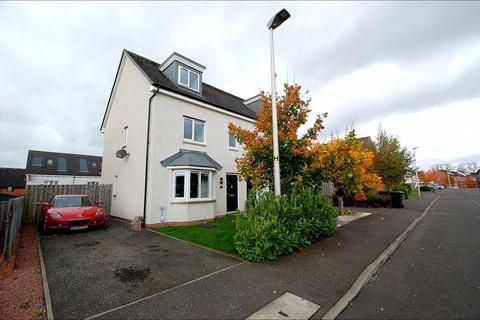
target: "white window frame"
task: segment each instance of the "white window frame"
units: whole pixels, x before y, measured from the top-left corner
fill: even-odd
[[[172,173],[173,173],[172,178],[173,176],[172,183],[172,198],[175,200],[183,200],[187,198],[186,190],[187,188],[187,174],[186,170],[173,170]],[[176,178],[177,176],[181,176],[183,175],[184,177],[184,190],[183,197],[176,197]]]
[[[128,143],[128,126],[126,126],[122,129],[123,139],[123,144],[122,148],[126,148]]]
[[[183,116],[182,121],[182,135],[184,142],[185,142],[202,145],[206,145],[206,122],[202,120],[186,116]],[[195,138],[195,125],[196,121],[198,123],[203,123],[203,141],[196,141]],[[192,121],[192,128],[191,126],[192,137],[191,139],[187,138],[185,138],[184,125],[185,127],[185,119],[188,119]]]
[[[228,146],[230,150],[238,151],[238,142],[234,135],[233,135],[229,133],[228,134]],[[231,146],[230,143],[230,136],[233,136],[234,140],[234,146]]]
[[[182,86],[186,87],[194,91],[199,92],[201,78],[199,73],[193,71],[181,65],[179,65],[178,68],[178,79],[177,83]],[[198,88],[194,88],[190,87],[190,75],[191,73],[196,74],[198,78],[197,87]],[[181,80],[180,73],[181,75],[181,69],[185,69],[187,72],[187,84],[182,83]]]
[[[181,168],[183,169],[172,168],[172,192],[171,190],[172,198],[172,202],[180,203],[191,202],[204,202],[215,201],[215,197],[214,176],[214,170],[210,168],[200,168],[190,167],[188,168]],[[198,198],[190,198],[190,193],[191,173],[196,171],[198,174]],[[202,171],[208,173],[209,183],[209,192],[208,197],[201,198],[201,175]],[[185,176],[184,185],[184,197],[175,197],[176,183],[176,177],[178,173]]]

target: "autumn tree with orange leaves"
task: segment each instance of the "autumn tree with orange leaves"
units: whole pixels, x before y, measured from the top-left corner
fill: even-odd
[[[315,160],[310,170],[310,178],[322,181],[329,181],[333,182],[337,190],[337,195],[341,211],[343,213],[343,195],[353,196],[356,200],[366,200],[367,194],[372,191],[376,191],[383,188],[382,180],[380,176],[374,173],[373,169],[374,157],[373,152],[362,149],[362,142],[358,141],[354,129],[343,138],[336,138],[325,144],[315,144],[312,149],[312,154]]]
[[[281,181],[282,193],[290,193],[294,185],[303,181],[306,169],[310,166],[313,160],[311,156],[310,148],[316,142],[318,134],[324,127],[323,120],[328,114],[318,115],[311,127],[302,136],[298,134],[299,128],[307,123],[307,117],[311,110],[309,109],[310,99],[304,100],[301,96],[301,86],[285,84],[283,94],[277,101],[278,129]],[[245,152],[243,156],[237,160],[237,167],[240,178],[250,182],[255,189],[273,187],[273,155],[272,132],[272,110],[271,100],[268,94],[262,91],[260,100],[262,105],[257,115],[257,119],[253,132],[230,123],[229,130],[243,146]]]

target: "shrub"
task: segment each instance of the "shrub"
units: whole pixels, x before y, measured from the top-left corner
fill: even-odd
[[[432,189],[432,188],[426,185],[422,185],[421,187],[420,185],[420,191],[431,191]]]
[[[391,194],[387,191],[381,191],[377,192],[374,192],[367,194],[367,200],[356,200],[349,196],[344,196],[344,206],[367,207],[372,207],[376,208],[385,207],[391,207]],[[333,205],[339,206],[335,196],[333,199]]]
[[[320,194],[309,188],[301,191],[295,189],[289,196],[277,196],[271,192],[266,192],[256,198],[254,194],[250,194],[245,214],[237,214],[236,223],[236,233],[234,239],[237,252],[244,258],[251,261],[274,260],[281,255],[290,253],[296,249],[307,246],[319,238],[332,235],[336,227],[336,214],[329,199],[324,198]]]

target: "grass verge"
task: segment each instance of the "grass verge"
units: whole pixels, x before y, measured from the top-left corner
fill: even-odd
[[[175,226],[160,228],[154,228],[153,230],[157,232],[188,241],[208,247],[231,254],[236,254],[234,242],[235,226],[235,215],[227,215],[210,223],[201,225],[181,226]]]

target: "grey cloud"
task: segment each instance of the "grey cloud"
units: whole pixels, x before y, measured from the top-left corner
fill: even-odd
[[[102,153],[102,137],[98,130],[114,78],[121,51],[125,48],[159,61],[175,50],[195,59],[207,66],[206,81],[221,88],[243,97],[253,96],[268,80],[268,73],[260,76],[257,71],[268,64],[268,35],[265,25],[269,17],[281,7],[291,10],[292,19],[283,26],[276,39],[278,74],[285,74],[283,66],[313,93],[340,76],[377,62],[391,61],[405,67],[479,38],[477,15],[480,5],[474,2],[452,3],[381,3],[377,2],[355,3],[251,3],[194,3],[190,2],[150,3],[86,3],[74,2],[26,3],[0,2],[0,166],[24,166],[28,149],[98,154]],[[331,113],[333,123],[341,125],[353,110],[360,110],[358,121],[390,113],[400,106],[406,112],[434,104],[465,99],[475,95],[474,84],[479,82],[477,66],[456,81],[445,86],[440,80],[424,86],[421,90],[382,101],[377,100],[340,108]]]
[[[426,85],[420,86],[409,92],[400,92],[397,94],[391,95],[384,99],[380,99],[373,101],[363,101],[342,106],[336,109],[327,120],[327,125],[334,128],[343,128],[346,121],[354,120],[356,125],[375,119],[379,120],[386,115],[397,114],[412,112],[435,106],[472,99],[480,96],[479,86],[480,80],[480,61],[453,81],[449,82],[446,80],[429,83]]]
[[[305,46],[310,50],[308,55],[301,58],[295,67],[299,74],[304,74],[306,80],[314,78],[316,83],[323,82],[376,62],[389,61],[408,63],[419,61],[432,54],[448,50],[463,42],[467,42],[480,36],[480,26],[478,22],[479,3],[472,2],[464,3],[453,2],[395,3],[372,2],[358,8],[363,13],[352,19],[356,19],[349,24],[341,34],[334,39],[318,30],[318,36]],[[320,46],[315,47],[315,43],[319,42]],[[311,72],[313,66],[315,66],[315,72]],[[322,45],[326,41],[328,46]],[[300,37],[299,41],[306,39]]]

